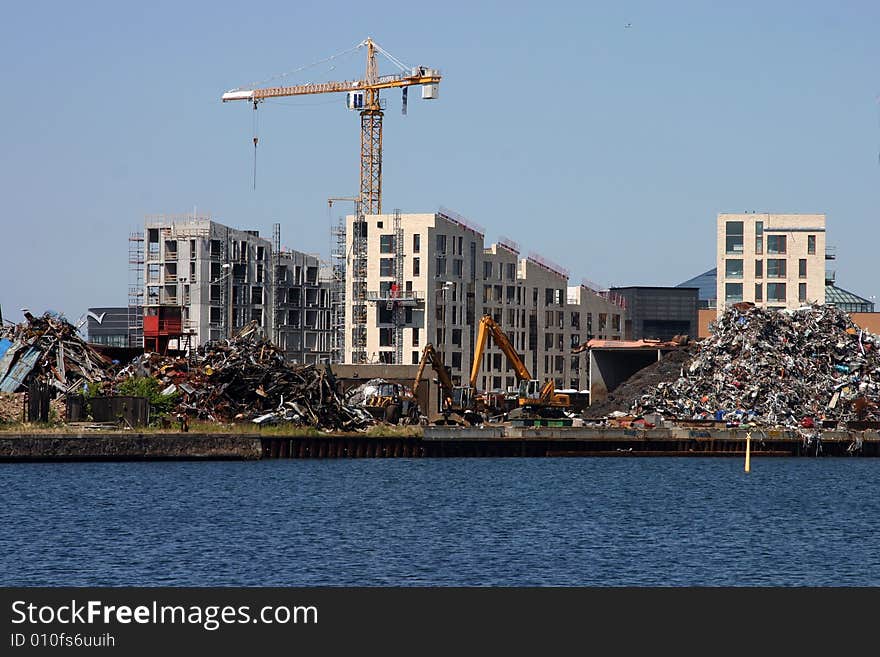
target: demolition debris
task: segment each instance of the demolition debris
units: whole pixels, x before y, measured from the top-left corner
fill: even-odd
[[[84,384],[107,381],[112,377],[111,367],[114,362],[85,342],[78,334],[76,328],[61,316],[46,313],[39,318],[25,311],[26,322],[13,326],[0,326],[0,393],[14,393],[28,390],[28,382],[47,384],[64,394],[80,389]]]
[[[256,325],[252,323],[231,340],[221,340],[199,348],[194,358],[170,358],[148,353],[134,361],[120,373],[120,377],[149,375],[156,377],[165,387],[162,394],[179,396],[177,413],[214,421],[250,420],[257,424],[290,423],[328,430],[361,430],[374,423],[372,417],[363,409],[347,404],[337,395],[335,383],[330,372],[312,365],[287,364],[277,347],[260,335]]]
[[[728,308],[716,323],[713,335],[700,343],[694,356],[681,367],[679,379],[659,383],[634,400],[631,413],[641,415],[656,413],[667,418],[724,420],[730,426],[762,426],[809,428],[849,421],[873,422],[880,420],[876,401],[880,392],[880,355],[878,351],[878,337],[857,327],[844,312],[832,306],[812,305],[793,310],[765,310],[748,303],[740,303]]]

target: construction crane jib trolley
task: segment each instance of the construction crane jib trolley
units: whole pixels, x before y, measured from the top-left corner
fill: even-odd
[[[436,99],[439,94],[440,71],[422,66],[412,67],[405,64],[382,48],[369,37],[356,46],[367,50],[366,73],[365,78],[360,80],[331,82],[249,89],[235,89],[222,94],[222,101],[251,101],[256,109],[258,102],[273,98],[340,92],[347,93],[346,104],[350,110],[360,110],[361,122],[360,178],[360,212],[364,214],[381,214],[382,121],[383,113],[378,92],[383,89],[401,88],[403,95],[403,112],[406,113],[407,89],[411,86],[422,86],[422,99]],[[376,52],[381,53],[400,69],[402,73],[379,76]],[[256,148],[257,139],[256,134],[253,140]]]

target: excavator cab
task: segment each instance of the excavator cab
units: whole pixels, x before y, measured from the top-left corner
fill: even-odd
[[[452,390],[452,402],[451,407],[459,409],[467,409],[472,408],[474,400],[474,389],[469,386],[455,386]]]
[[[519,389],[519,404],[524,405],[531,401],[538,401],[541,397],[543,385],[539,380],[533,379],[521,381]]]

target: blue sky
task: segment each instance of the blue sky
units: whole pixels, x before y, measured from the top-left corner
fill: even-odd
[[[252,111],[246,103],[220,103],[223,91],[321,60],[370,36],[401,60],[442,69],[440,100],[425,102],[412,92],[407,117],[400,116],[400,93],[386,93],[383,208],[431,212],[442,204],[486,227],[488,242],[503,234],[571,270],[573,280],[588,278],[604,284],[676,284],[714,266],[714,216],[722,211],[827,212],[829,243],[838,246],[838,283],[864,296],[880,294],[876,262],[880,187],[879,4],[875,2],[663,2],[425,3],[253,2],[248,3],[124,2],[47,3],[37,1],[6,6],[0,42],[4,103],[0,104],[2,207],[0,302],[6,317],[17,321],[20,307],[57,310],[76,320],[89,306],[124,305],[127,300],[127,238],[147,214],[209,212],[222,222],[271,234],[272,222],[281,222],[284,246],[328,254],[330,222],[349,207],[327,208],[326,197],[353,195],[358,186],[358,116],[344,109],[342,95],[267,102],[260,111],[257,187],[252,189]],[[292,78],[295,83],[362,77],[364,52],[360,51]]]

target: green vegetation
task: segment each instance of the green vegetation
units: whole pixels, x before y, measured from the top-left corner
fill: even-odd
[[[421,437],[423,434],[423,428],[418,425],[390,425],[378,424],[371,427],[367,430],[366,435],[374,437]]]
[[[158,420],[172,412],[176,406],[180,395],[177,391],[168,395],[161,394],[164,387],[155,377],[134,377],[124,381],[117,386],[117,395],[125,396],[145,397],[151,406],[151,415],[154,419]]]

